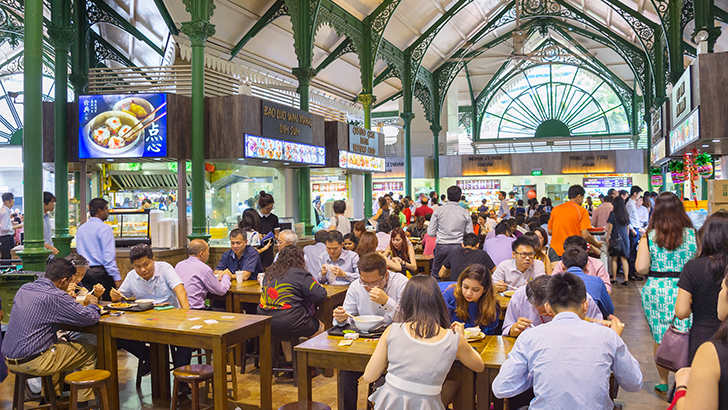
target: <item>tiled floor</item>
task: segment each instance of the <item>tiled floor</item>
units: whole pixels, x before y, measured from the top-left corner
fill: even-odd
[[[626,325],[623,336],[632,353],[641,364],[644,377],[643,389],[637,393],[620,392],[617,401],[624,409],[635,410],[663,410],[667,408],[664,396],[656,393],[653,388],[658,379],[652,358],[653,350],[653,342],[643,315],[638,288],[632,283],[628,286],[616,285],[612,296],[616,309],[616,314]],[[134,388],[136,360],[120,351],[120,372],[122,409],[128,410],[149,409],[169,409],[169,403],[151,404],[151,389],[147,378],[140,392]],[[256,371],[238,377],[239,399],[238,403],[231,403],[229,409],[234,410],[237,406],[242,410],[259,409],[258,375]],[[326,378],[318,375],[313,381],[313,396],[315,400],[329,404],[332,408],[336,409],[336,378]],[[274,378],[273,397],[274,409],[283,404],[297,400],[297,391],[290,378]],[[11,409],[12,399],[13,377],[9,377],[4,383],[0,384],[0,410]],[[364,408],[364,398],[366,391],[362,384],[359,395],[360,408]],[[182,409],[191,407],[187,404]]]

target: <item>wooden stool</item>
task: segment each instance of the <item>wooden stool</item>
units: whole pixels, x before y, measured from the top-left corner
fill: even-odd
[[[272,347],[273,357],[272,359],[273,365],[272,369],[274,373],[279,372],[292,372],[294,386],[297,387],[297,357],[294,347],[299,344],[300,337],[290,338],[282,338],[272,337]],[[282,367],[280,363],[280,357],[283,356],[285,361],[285,355],[283,354],[281,342],[289,342],[291,345],[291,351],[292,355],[291,368]]]
[[[78,389],[90,389],[99,388],[99,399],[100,409],[107,410],[111,409],[108,398],[107,388],[106,384],[110,377],[110,372],[105,370],[95,369],[75,372],[68,375],[64,378],[65,383],[69,384],[71,389],[70,396],[70,410],[78,410]]]
[[[173,397],[170,409],[172,410],[176,410],[177,408],[179,392],[178,391],[180,382],[190,383],[192,396],[192,410],[200,410],[199,399],[199,382],[207,382],[206,386],[209,384],[213,377],[213,367],[209,365],[197,365],[190,365],[179,367],[173,371],[174,380],[173,391]],[[204,396],[207,397],[207,391]]]
[[[48,404],[42,405],[28,409],[28,410],[44,408],[49,408],[53,410],[58,408],[52,379],[52,375],[42,376],[38,376],[16,372],[11,371],[11,373],[15,374],[15,383],[12,410],[20,410],[25,409],[25,392],[27,380],[32,378],[41,377],[42,387],[43,394],[48,402]],[[40,399],[41,396],[35,396],[32,400]]]
[[[329,406],[323,403],[312,401],[308,401],[306,402],[296,402],[288,403],[278,408],[278,410],[332,410]]]

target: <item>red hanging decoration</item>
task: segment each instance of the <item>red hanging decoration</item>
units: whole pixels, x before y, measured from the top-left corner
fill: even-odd
[[[698,149],[692,149],[694,150],[685,153],[683,157],[684,170],[686,179],[690,182],[691,192],[696,207],[698,206],[697,193],[697,186],[696,182],[700,178],[694,160],[699,154]]]

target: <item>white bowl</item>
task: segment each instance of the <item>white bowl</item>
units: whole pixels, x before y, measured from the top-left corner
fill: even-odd
[[[464,336],[467,338],[472,338],[476,337],[480,334],[480,330],[481,331],[479,327],[470,327],[464,329]]]
[[[363,333],[368,333],[370,329],[374,328],[381,323],[385,318],[381,316],[371,315],[364,315],[362,316],[358,316],[357,319],[354,319],[354,322],[357,328]]]
[[[134,303],[136,303],[138,307],[142,309],[146,309],[151,308],[154,304],[154,300],[152,299],[139,299]]]

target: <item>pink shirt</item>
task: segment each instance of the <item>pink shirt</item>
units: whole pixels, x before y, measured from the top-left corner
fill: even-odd
[[[602,228],[606,228],[607,224],[607,220],[610,214],[613,210],[613,204],[611,203],[605,202],[598,207],[594,210],[591,219],[593,227]]]
[[[584,272],[587,275],[599,277],[604,282],[608,292],[612,293],[612,287],[609,275],[603,263],[598,259],[589,256],[589,260],[586,268]],[[553,268],[552,275],[562,273],[566,271],[565,267],[562,261],[558,261]]]
[[[434,254],[434,249],[436,244],[435,237],[430,237],[429,235],[425,234],[422,238],[422,242],[424,246],[423,253],[423,255],[428,255],[430,256]]]

